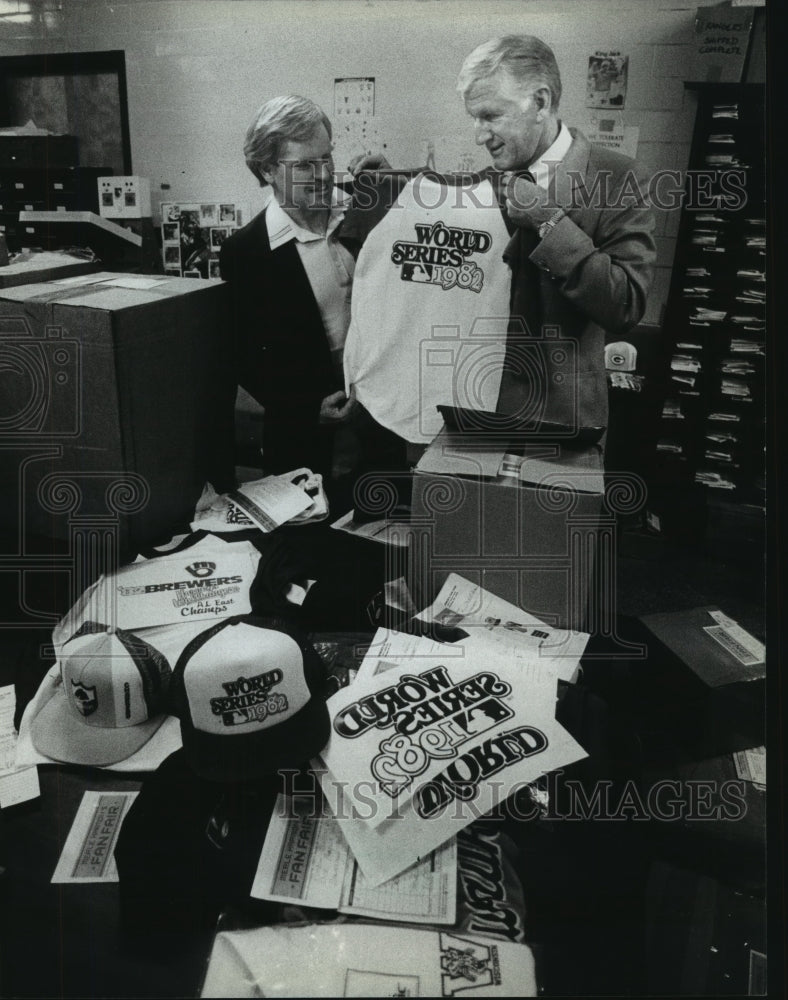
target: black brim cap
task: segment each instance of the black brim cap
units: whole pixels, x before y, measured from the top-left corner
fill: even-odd
[[[297,768],[322,750],[330,737],[330,719],[323,695],[324,669],[316,651],[297,628],[282,619],[246,617],[225,620],[202,632],[185,648],[175,668],[171,688],[172,711],[180,720],[183,745],[192,769],[201,776],[213,781],[248,781],[267,776],[285,768]]]

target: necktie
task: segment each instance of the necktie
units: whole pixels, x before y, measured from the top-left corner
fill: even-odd
[[[539,240],[537,232],[530,228],[514,225],[507,217],[506,224],[513,238],[507,249],[507,259],[512,269],[512,285],[510,299],[510,317],[507,329],[507,343],[496,413],[511,415],[513,426],[525,431],[535,428],[544,415],[547,376],[542,355],[534,341],[542,327],[540,280],[538,269],[529,259]],[[506,218],[505,203],[506,193],[499,177],[497,191],[499,202]],[[526,170],[517,173],[535,183],[534,176]]]

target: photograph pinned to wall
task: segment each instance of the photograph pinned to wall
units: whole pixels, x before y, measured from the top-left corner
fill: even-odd
[[[623,56],[618,52],[605,52],[597,51],[594,55],[589,57],[588,64],[586,103],[586,108],[614,108],[623,109],[625,104],[628,74],[628,56]]]
[[[221,246],[229,234],[230,230],[228,227],[210,228],[210,246],[211,250],[219,250]]]
[[[164,203],[160,205],[162,224],[162,236],[164,265],[168,272],[178,267],[180,275],[186,277],[218,277],[217,268],[211,268],[211,262],[217,259],[217,254],[224,240],[241,225],[242,211],[240,206],[232,203]]]
[[[624,124],[624,116],[619,112],[601,110],[601,113],[590,113],[586,116],[584,121],[579,123],[586,138],[593,143],[622,153],[632,158],[636,158],[639,138],[639,126],[628,126]]]
[[[200,213],[201,225],[204,227],[211,227],[217,225],[217,220],[216,211],[217,207],[215,203],[209,204],[200,204]]]
[[[219,223],[222,225],[233,225],[237,224],[236,215],[238,210],[234,204],[221,204],[219,207]]]

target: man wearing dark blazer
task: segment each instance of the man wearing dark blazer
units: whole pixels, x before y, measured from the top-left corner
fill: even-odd
[[[244,148],[247,165],[261,184],[271,188],[271,199],[262,213],[223,243],[220,259],[221,276],[230,284],[231,322],[235,345],[238,382],[264,407],[263,438],[263,467],[268,472],[284,472],[303,465],[330,477],[337,436],[346,432],[357,408],[352,393],[347,397],[343,389],[342,353],[350,315],[350,297],[355,258],[360,248],[364,228],[357,223],[345,226],[345,214],[356,212],[349,195],[334,185],[330,122],[322,110],[304,97],[288,96],[271,99],[259,109],[247,132]]]

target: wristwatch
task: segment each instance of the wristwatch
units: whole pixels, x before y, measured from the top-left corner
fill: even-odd
[[[540,239],[544,239],[566,214],[563,208],[559,208],[554,214],[539,226],[537,231]]]

